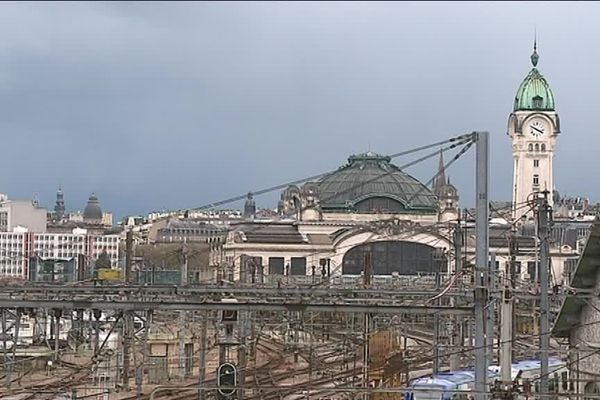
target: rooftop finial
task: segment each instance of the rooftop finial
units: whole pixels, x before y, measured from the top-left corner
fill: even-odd
[[[539,59],[539,56],[537,52],[537,34],[535,29],[534,31],[534,41],[533,52],[531,56],[531,61],[533,66],[536,67]]]

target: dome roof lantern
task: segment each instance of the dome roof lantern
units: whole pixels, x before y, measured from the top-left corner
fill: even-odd
[[[514,111],[528,110],[555,111],[555,100],[551,89],[547,81],[537,68],[539,60],[539,56],[537,52],[537,45],[534,41],[534,49],[531,58],[532,68],[519,87],[514,102]]]

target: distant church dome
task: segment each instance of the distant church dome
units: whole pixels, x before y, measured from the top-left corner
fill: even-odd
[[[353,155],[348,158],[348,163],[337,170],[321,178],[316,184],[318,188],[321,211],[326,212],[378,212],[435,213],[439,209],[436,197],[426,186],[391,163],[391,158],[369,152],[363,154]]]
[[[103,216],[102,211],[100,207],[98,199],[95,194],[92,193],[88,200],[87,204],[84,210],[83,217],[84,221],[89,222],[100,222]]]
[[[547,81],[536,68],[539,58],[536,48],[534,44],[534,51],[531,57],[533,67],[520,86],[515,97],[514,107],[514,111],[527,110],[532,110],[555,111],[555,102],[553,94]]]

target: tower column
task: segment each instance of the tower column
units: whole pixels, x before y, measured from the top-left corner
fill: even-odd
[[[514,162],[513,169],[513,186],[512,191],[513,219],[517,219],[524,214],[529,220],[533,218],[534,195],[544,190],[552,192],[554,188],[553,171],[553,162],[556,140],[557,136],[560,132],[553,94],[547,81],[537,68],[539,58],[536,43],[531,58],[532,68],[519,87],[515,98],[513,110],[509,117],[508,124],[508,134],[511,138]],[[527,202],[532,202],[529,208]]]

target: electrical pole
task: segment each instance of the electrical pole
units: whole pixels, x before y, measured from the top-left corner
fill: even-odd
[[[178,336],[179,358],[179,377],[182,382],[185,378],[185,368],[186,364],[185,355],[186,357],[185,350],[185,339],[186,333],[185,329],[186,325],[186,312],[183,310],[179,310],[179,320],[178,324],[179,324]]]
[[[495,293],[496,285],[496,258],[495,253],[490,253],[490,268],[487,275],[488,289],[489,287],[488,296],[487,318],[486,335],[486,344],[488,365],[494,362],[494,348],[495,328],[496,324],[495,317],[495,300],[490,293]]]
[[[123,327],[122,331],[123,343],[123,375],[121,376],[124,389],[129,391],[129,363],[131,355],[131,340],[133,325],[132,315],[127,311],[123,311]],[[128,229],[125,238],[125,270],[123,274],[123,280],[127,286],[131,281],[131,266],[133,263],[133,230]]]
[[[77,279],[79,282],[84,281],[86,277],[85,276],[85,268],[86,256],[83,254],[78,254],[77,257]]]
[[[363,359],[363,388],[368,388],[369,355],[369,327],[370,313],[364,313],[364,324],[363,328],[364,336]],[[373,270],[372,265],[372,255],[370,246],[369,246],[364,258],[364,284],[365,288],[370,288],[371,286]],[[368,394],[365,392],[363,396],[364,400],[368,400]]]
[[[7,328],[6,313],[6,309],[2,308],[1,311],[2,336],[3,346],[3,356],[6,385],[7,388],[10,388],[10,374],[6,373],[9,368],[8,350],[7,343],[8,333]]]
[[[514,287],[513,272],[515,268],[516,252],[516,239],[513,232],[509,237],[509,251],[510,259],[507,265],[507,269],[505,272],[503,282],[503,290],[501,306],[501,328],[500,332],[501,350],[500,360],[501,372],[501,380],[505,390],[510,391],[512,384],[511,370],[512,368],[512,352],[513,344],[512,340],[513,332],[513,294],[512,290]]]
[[[245,394],[246,369],[247,365],[247,349],[246,345],[247,327],[247,321],[250,316],[250,313],[245,311],[238,311],[238,323],[239,345],[237,350],[238,362],[238,369],[237,376],[239,389],[237,392],[237,400],[244,400]],[[240,282],[243,284],[247,283],[248,279],[248,264],[249,260],[242,260],[240,267]],[[298,337],[297,330],[294,334],[295,341]]]
[[[6,379],[8,384],[7,386],[10,391],[11,384],[11,373],[14,371],[16,362],[16,354],[17,344],[19,340],[19,334],[21,327],[20,323],[22,314],[22,309],[17,307],[15,315],[15,321],[13,326],[14,332],[13,338],[12,353],[12,357],[11,362],[9,366],[8,371],[5,371],[6,375]]]
[[[151,326],[153,318],[153,310],[151,309],[146,311],[146,317],[144,333],[143,351],[142,362],[139,373],[136,375],[137,383],[136,381],[137,391],[137,400],[141,400],[144,375],[144,370],[149,358],[149,333]]]
[[[92,310],[94,321],[93,325],[94,331],[94,355],[97,356],[99,352],[100,340],[99,331],[100,333],[100,326],[101,310],[97,309]]]
[[[127,285],[131,280],[131,275],[133,244],[133,236],[132,231],[130,228],[126,233],[126,247],[125,262],[124,281]]]
[[[185,343],[187,315],[186,310],[179,310],[179,329],[178,333],[179,337],[179,360],[180,378],[182,382],[185,379],[186,375],[186,364]],[[183,263],[180,276],[180,286],[185,287],[188,283],[188,255],[186,239],[184,237],[184,242],[182,248]]]
[[[540,261],[539,265],[540,303],[540,330],[539,334],[540,346],[540,359],[541,363],[540,370],[540,396],[542,400],[546,398],[548,391],[548,360],[549,338],[549,301],[548,297],[549,275],[549,233],[550,229],[549,225],[551,217],[551,208],[548,203],[548,191],[544,191],[542,197],[538,197],[538,236],[540,240]]]
[[[60,319],[62,316],[62,310],[60,309],[53,309],[54,321],[54,348],[53,361],[56,363],[59,359],[59,347],[60,327]]]
[[[123,326],[122,330],[123,342],[123,365],[122,382],[123,388],[128,392],[130,388],[130,369],[131,347],[133,324],[133,317],[129,311],[123,311]]]
[[[239,387],[237,400],[244,400],[245,396],[245,383],[246,379],[247,359],[247,341],[246,341],[248,333],[247,330],[247,323],[249,316],[249,312],[245,311],[242,311],[238,314],[241,314],[240,323],[240,344],[238,348],[238,383]],[[298,332],[295,332],[296,341],[298,336]]]
[[[485,335],[485,313],[487,297],[485,284],[483,280],[484,274],[489,268],[489,201],[488,197],[489,157],[488,132],[474,132],[476,139],[476,255],[474,273],[474,289],[475,347],[475,400],[487,400],[487,367]]]
[[[183,262],[180,280],[180,285],[183,286],[187,286],[188,284],[189,269],[188,258],[188,254],[189,252],[186,238],[184,238],[184,242],[182,248]]]
[[[451,372],[460,369],[461,365],[460,353],[462,352],[462,348],[464,344],[464,339],[461,334],[460,330],[462,329],[463,321],[461,317],[457,316],[454,319],[454,323],[452,335],[452,344],[455,351],[452,350],[449,361]],[[462,285],[463,281],[462,276],[463,269],[462,262],[462,255],[463,235],[460,217],[460,211],[459,213],[459,218],[454,233],[455,268],[455,273],[459,278],[457,286],[461,292],[463,288]],[[455,299],[453,297],[451,300],[454,306],[458,306]]]
[[[205,311],[201,311],[201,324],[200,341],[201,345],[200,352],[199,378],[200,387],[202,388],[205,386],[206,372],[206,363],[207,341],[208,311],[204,310]],[[199,400],[205,400],[205,394],[204,390],[200,388],[199,395]]]
[[[434,313],[434,331],[433,333],[434,337],[433,360],[433,374],[438,374],[440,371],[441,358],[440,349],[440,320],[439,313]],[[441,277],[440,274],[440,270],[436,271],[435,279],[436,291],[439,291],[441,283],[440,281]],[[435,300],[436,305],[441,305],[439,298]]]

